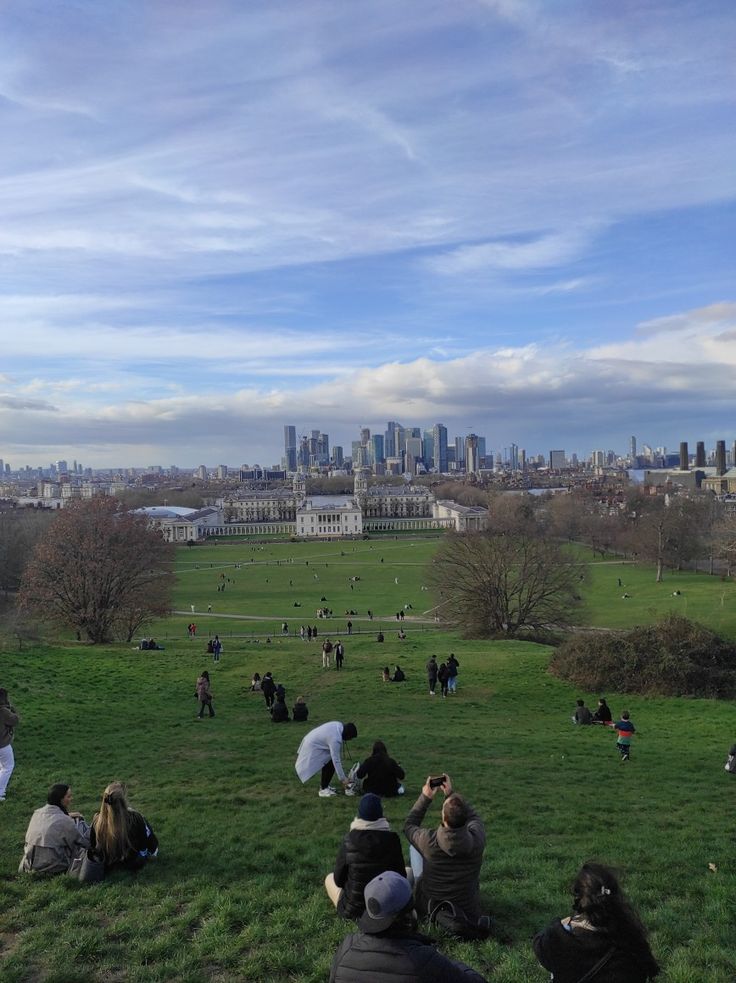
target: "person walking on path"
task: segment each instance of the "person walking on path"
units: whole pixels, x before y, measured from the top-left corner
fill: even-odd
[[[448,677],[448,692],[454,694],[457,692],[457,680],[459,665],[458,661],[453,653],[451,653],[447,661]]]
[[[214,717],[215,713],[212,705],[213,697],[210,687],[210,680],[208,671],[203,671],[196,684],[196,695],[199,702],[199,706],[198,719],[203,719],[205,706],[208,708],[210,718]]]
[[[0,688],[0,800],[4,802],[9,781],[14,770],[15,762],[13,748],[14,731],[21,719],[10,702],[6,688]]]
[[[328,797],[337,795],[337,790],[329,783],[336,773],[347,794],[353,794],[350,787],[351,783],[342,766],[341,756],[343,744],[358,737],[357,726],[351,722],[331,721],[309,731],[299,745],[295,767],[296,773],[303,784],[320,771],[320,782],[319,797]]]
[[[431,696],[435,696],[435,691],[438,673],[438,665],[434,656],[431,656],[426,665],[428,678],[429,692]]]
[[[342,669],[344,658],[344,647],[340,640],[337,640],[335,647],[335,666],[338,671]]]

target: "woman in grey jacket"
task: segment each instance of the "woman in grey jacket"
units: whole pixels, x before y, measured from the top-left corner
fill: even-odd
[[[14,730],[19,722],[19,716],[11,704],[6,689],[0,687],[0,802],[5,800],[7,787],[15,765],[12,743],[14,736]]]
[[[33,813],[25,836],[24,852],[18,871],[45,874],[63,873],[69,870],[72,860],[79,856],[89,845],[89,827],[80,813],[69,813],[72,797],[72,791],[69,785],[61,783],[51,787],[47,797],[47,804]]]

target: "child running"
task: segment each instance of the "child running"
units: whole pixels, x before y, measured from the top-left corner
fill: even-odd
[[[632,739],[636,730],[630,719],[630,715],[629,711],[623,711],[620,720],[615,723],[614,727],[617,732],[617,747],[620,753],[622,763],[630,760],[630,748]]]

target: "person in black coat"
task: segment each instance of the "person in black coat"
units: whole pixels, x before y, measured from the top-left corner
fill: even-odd
[[[261,688],[267,708],[270,709],[273,705],[275,697],[276,685],[272,677],[272,673],[267,671],[261,682]]]
[[[573,886],[573,914],[565,918],[556,919],[533,939],[534,952],[542,966],[553,974],[555,983],[574,983],[598,965],[595,974],[596,983],[644,983],[658,975],[659,967],[649,947],[644,926],[624,896],[612,871],[599,864],[585,863],[579,872]]]
[[[406,870],[399,834],[390,830],[388,821],[383,815],[382,803],[377,795],[369,793],[361,797],[358,808],[358,813],[340,847],[333,872],[325,877],[325,889],[341,917],[357,919],[365,912],[364,890],[368,882],[384,871],[391,870],[404,877]]]
[[[294,722],[307,722],[308,718],[308,707],[303,696],[299,696],[297,699],[292,711],[292,718]]]
[[[612,712],[608,706],[605,698],[600,698],[598,702],[598,706],[593,715],[593,723],[611,724],[613,720]]]
[[[371,755],[360,766],[355,777],[363,780],[363,791],[384,797],[391,797],[405,793],[402,783],[405,776],[405,772],[394,759],[389,756],[385,743],[381,740],[374,742]]]
[[[413,900],[411,888],[406,878],[393,871],[386,871],[373,879],[365,886],[364,897],[365,911],[358,923],[359,931],[348,935],[340,945],[333,959],[329,979],[330,983],[373,983],[380,979],[382,983],[487,983],[487,979],[465,964],[451,960],[438,951],[430,939],[416,932],[412,917]]]
[[[286,722],[290,722],[289,712],[283,697],[277,697],[271,709],[271,714],[272,722],[277,723]]]
[[[406,680],[405,674],[397,663],[393,676],[391,678],[391,682],[397,683],[402,682]]]

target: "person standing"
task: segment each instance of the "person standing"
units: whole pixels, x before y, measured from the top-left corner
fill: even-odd
[[[213,695],[210,688],[210,680],[208,672],[205,669],[197,680],[196,687],[196,695],[199,702],[199,706],[198,719],[202,719],[204,714],[205,707],[207,707],[211,718],[216,716],[212,705]]]
[[[457,680],[459,665],[459,663],[454,654],[455,653],[451,653],[447,661],[448,677],[448,692],[454,694],[457,690]]]
[[[351,620],[348,620],[347,625],[347,631],[348,635],[352,635],[353,628],[353,624]]]
[[[440,684],[442,699],[446,698],[448,692],[449,674],[449,670],[445,662],[440,664],[437,677]]]
[[[330,668],[330,654],[332,653],[333,647],[329,638],[326,638],[322,645],[322,668]]]
[[[349,722],[331,721],[313,729],[306,734],[298,748],[295,769],[300,780],[304,783],[321,771],[319,797],[328,797],[337,795],[337,790],[329,783],[336,772],[347,794],[352,794],[350,787],[351,783],[344,771],[341,760],[341,756],[343,744],[356,738],[358,734],[356,724]]]
[[[344,647],[340,640],[337,640],[335,647],[335,664],[336,670],[341,670],[343,665],[344,657]]]
[[[431,656],[426,665],[426,667],[428,678],[429,692],[434,697],[437,680],[438,672],[438,665],[434,656]]]
[[[14,731],[20,720],[19,716],[10,702],[7,690],[0,687],[0,801],[5,801],[7,787],[14,769],[15,763],[13,748]]]
[[[267,709],[271,710],[275,699],[276,685],[272,677],[272,673],[268,670],[265,674],[261,682],[261,689],[263,693]]]
[[[218,635],[215,636],[213,643],[213,662],[219,663],[220,659],[220,655],[222,650],[222,644],[220,640]]]

